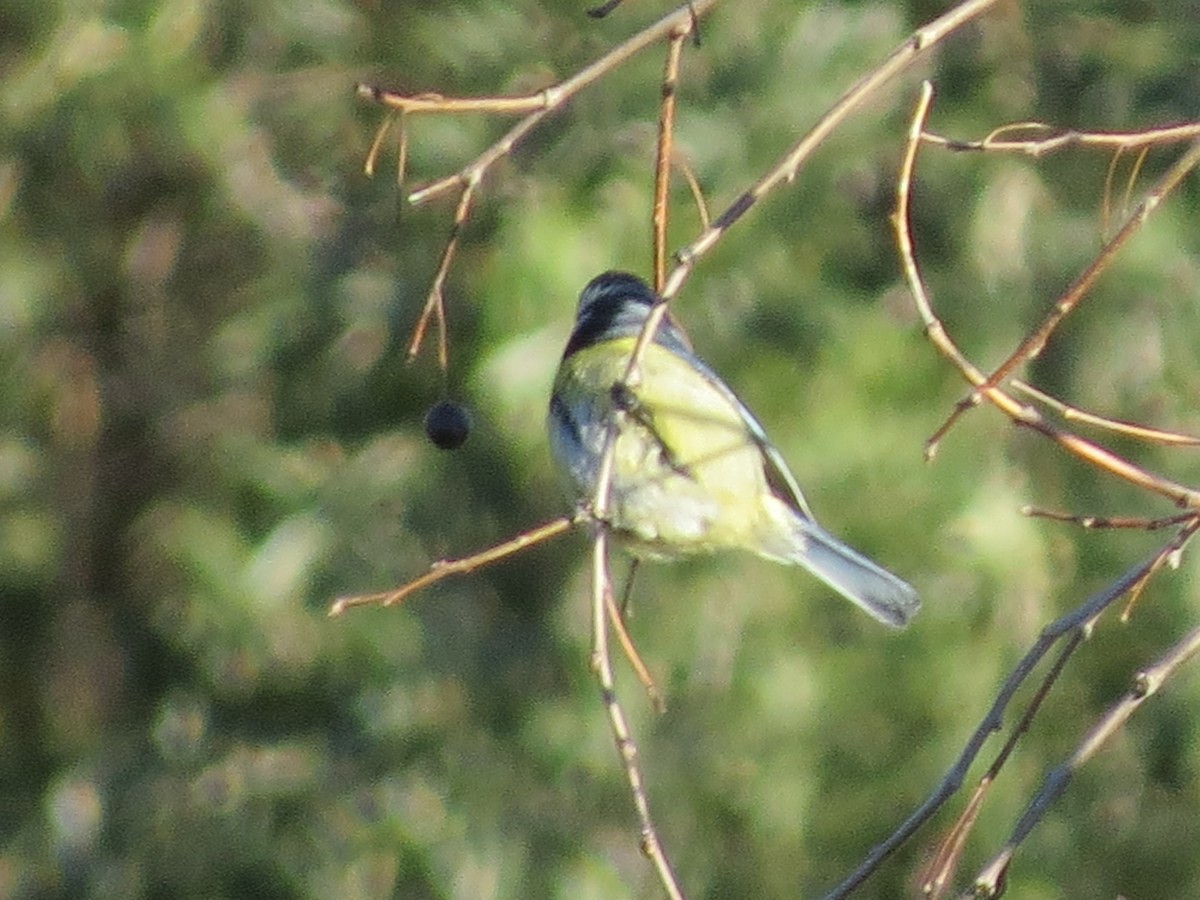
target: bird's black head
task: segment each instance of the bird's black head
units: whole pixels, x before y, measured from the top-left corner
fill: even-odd
[[[652,308],[661,301],[645,282],[632,274],[616,271],[608,271],[593,278],[581,292],[575,325],[564,353],[564,358],[577,351],[593,345],[599,341],[631,337],[640,333]],[[674,350],[679,346],[687,348],[687,341],[678,327],[668,318],[664,318],[655,337],[655,341]]]

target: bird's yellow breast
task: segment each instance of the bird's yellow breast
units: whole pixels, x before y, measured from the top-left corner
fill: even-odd
[[[715,387],[706,374],[681,357],[652,343],[643,358],[636,382],[623,392],[611,490],[611,513],[614,526],[628,534],[644,553],[668,556],[731,547],[756,548],[763,517],[763,500],[768,492],[761,451],[752,438],[740,410],[729,394]],[[555,395],[576,427],[580,445],[597,462],[590,466],[561,458],[570,448],[555,447],[560,465],[572,472],[577,490],[585,500],[594,490],[598,461],[603,451],[607,423],[617,410],[612,389],[624,376],[635,341],[631,338],[602,342],[576,352],[564,361],[555,385]]]

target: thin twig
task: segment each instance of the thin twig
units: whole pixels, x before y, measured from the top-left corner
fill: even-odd
[[[763,197],[779,184],[792,181],[801,165],[828,136],[890,80],[910,67],[930,49],[951,33],[981,15],[999,0],[968,0],[916,31],[889,55],[883,62],[844,93],[810,130],[765,174],[731,203],[695,240],[675,254],[676,264],[668,276],[662,292],[664,299],[674,298],[700,258],[712,249],[725,231]]]
[[[1150,428],[1140,425],[1102,417],[1071,406],[1039,390],[1019,379],[1012,379],[1009,383],[1018,392],[1035,399],[1059,413],[1067,421],[1078,421],[1130,437],[1154,443],[1178,446],[1200,446],[1200,438],[1179,433]]]
[[[688,186],[693,198],[702,229],[708,229],[711,220],[703,192],[694,171],[682,156],[678,155],[674,159],[674,164],[678,167]]]
[[[1016,850],[1066,788],[1071,778],[1125,723],[1140,706],[1151,696],[1186,662],[1200,651],[1200,628],[1195,628],[1151,665],[1137,673],[1127,693],[1106,712],[1085,735],[1071,755],[1061,764],[1047,774],[1042,786],[1018,821],[1005,845],[993,859],[983,867],[974,882],[973,897],[996,897],[1002,891],[1005,878]],[[1187,533],[1195,530],[1194,525]]]
[[[606,596],[609,619],[617,636],[626,657],[646,692],[657,713],[665,713],[666,705],[664,698],[629,634],[619,607],[610,591]]]
[[[599,685],[602,700],[617,749],[625,770],[641,831],[641,848],[654,867],[662,886],[671,900],[682,900],[683,895],[659,837],[650,812],[644,779],[638,760],[638,752],[616,692],[608,640],[607,611],[616,605],[612,599],[611,580],[608,568],[608,532],[603,526],[597,526],[593,547],[592,609],[593,641],[591,666]]]
[[[1100,233],[1106,240],[1110,233],[1110,227],[1113,216],[1112,207],[1113,188],[1119,163],[1125,149],[1123,145],[1119,145],[1112,153],[1112,157],[1106,170],[1101,202],[1100,221]]]
[[[1191,140],[1200,137],[1200,123],[1188,123],[1170,127],[1132,132],[1083,132],[1072,130],[1058,130],[1047,124],[1035,122],[1026,122],[1001,126],[980,141],[965,141],[927,132],[922,135],[922,141],[954,151],[983,151],[1021,153],[1035,158],[1074,146],[1111,148],[1119,151]],[[1022,140],[1000,140],[999,135],[1025,129],[1042,132],[1052,132],[1049,136]]]
[[[668,214],[668,198],[670,179],[679,68],[683,46],[687,36],[686,31],[670,34],[668,51],[664,65],[657,143],[654,200],[652,208],[652,269],[654,291],[661,291],[665,275],[666,241]]]
[[[399,114],[385,116],[377,131],[368,151],[364,162],[363,171],[368,178],[373,177],[378,156],[382,148],[382,144],[392,125]]]
[[[402,190],[404,185],[407,167],[408,153],[408,127],[405,115],[402,111],[398,115],[399,133],[397,153],[396,176],[396,184],[398,189]]]
[[[583,521],[582,513],[574,516],[563,516],[524,532],[507,541],[465,558],[436,561],[427,573],[393,590],[338,598],[331,604],[328,615],[332,617],[341,616],[347,609],[367,605],[391,606],[398,603],[410,595],[451,575],[468,573],[529,547],[560,535]]]
[[[896,207],[891,219],[899,253],[908,285],[926,334],[934,345],[970,381],[982,375],[949,339],[939,318],[934,314],[920,275],[912,243],[910,217],[911,186],[916,157],[933,96],[932,82],[924,81],[911,122],[897,180]],[[926,457],[932,459],[933,453],[927,443]]]
[[[1124,223],[1056,302],[1041,324],[1032,330],[1011,354],[966,397],[959,401],[951,413],[930,439],[929,445],[934,447],[966,411],[980,404],[985,392],[996,387],[1022,365],[1037,357],[1061,321],[1075,309],[1133,234],[1143,226],[1163,200],[1200,162],[1200,140],[1195,140],[1158,181]]]
[[[1156,571],[1164,557],[1177,551],[1181,537],[1175,536],[1149,560],[1132,568],[1077,607],[1045,627],[1036,641],[1008,675],[989,710],[967,741],[960,755],[939,784],[890,836],[876,846],[844,880],[826,895],[826,900],[846,897],[866,880],[881,864],[958,791],[986,740],[1003,727],[1004,713],[1017,691],[1048,652],[1060,639],[1094,619],[1116,600],[1142,582],[1147,574]]]
[[[1152,146],[1147,144],[1140,147],[1137,158],[1135,160],[1126,183],[1126,188],[1122,203],[1122,209],[1128,209],[1131,203],[1134,190],[1139,176],[1147,158]]]
[[[463,226],[469,214],[477,181],[470,181],[465,184],[457,205],[453,223],[426,300],[426,304],[411,336],[407,354],[410,360],[419,352],[431,316],[435,316],[438,328],[438,365],[444,373],[448,370],[448,339],[444,295],[444,286],[450,266],[459,243]]]
[[[1027,505],[1020,508],[1021,515],[1077,525],[1085,529],[1117,529],[1153,531],[1182,524],[1194,518],[1196,513],[1189,512],[1153,519],[1141,517],[1105,517],[1090,515],[1081,515],[1052,511]]]
[[[451,114],[474,113],[505,114],[526,114],[532,111],[544,109],[555,100],[554,87],[526,95],[511,97],[496,96],[490,97],[452,98],[433,92],[424,92],[412,95],[402,94],[374,85],[359,82],[355,87],[355,94],[361,99],[376,103],[396,111],[414,115],[427,114]]]

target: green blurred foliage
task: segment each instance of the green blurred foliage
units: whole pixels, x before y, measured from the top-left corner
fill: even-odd
[[[580,95],[488,175],[449,280],[450,374],[444,382],[428,348],[410,365],[404,351],[450,225],[452,203],[410,209],[390,176],[392,141],[373,180],[361,168],[382,113],[352,96],[356,79],[455,96],[526,90],[568,75],[665,9],[632,0],[602,23],[583,17],[584,2],[345,2],[235,4],[202,0],[2,4],[0,23],[0,897],[602,898],[659,894],[638,847],[628,792],[588,670],[587,542],[578,536],[429,590],[400,607],[325,618],[332,596],[400,584],[436,559],[474,551],[564,510],[539,423],[579,287],[604,267],[646,270],[659,54],[650,52]],[[663,837],[690,897],[807,897],[836,882],[937,783],[1015,660],[1046,623],[1152,551],[1158,536],[1083,533],[1019,516],[1022,503],[1096,514],[1165,514],[1165,504],[1113,483],[984,410],[971,413],[927,466],[920,449],[963,388],[925,341],[900,278],[887,220],[915,75],[845,126],[799,175],[732,229],[690,281],[677,308],[700,348],[766,421],[827,526],[918,585],[926,607],[907,633],[887,634],[804,575],[750,559],[723,558],[643,571],[630,625],[671,706],[656,716],[624,667],[620,673]],[[919,66],[939,87],[930,128],[965,139],[1022,119],[1090,129],[1128,129],[1196,118],[1200,10],[1192,0],[1004,5]],[[1106,156],[1076,150],[1038,161],[923,152],[913,211],[923,272],[952,332],[981,365],[997,363],[1099,247]],[[863,2],[817,5],[754,1],[719,6],[684,59],[678,141],[716,210],[738,196],[846,87],[942,5]],[[1016,859],[1009,888],[1017,897],[1198,896],[1196,679],[1185,672],[1082,771]],[[1045,389],[1112,416],[1196,431],[1200,194],[1193,180],[1149,223],[1027,374]],[[1195,621],[1188,557],[1155,581],[1127,626],[1107,618],[1075,660],[1001,778],[965,851],[968,869],[998,847],[1039,781],[1145,664]],[[462,166],[508,127],[500,118],[462,116],[411,121],[409,177],[429,181]],[[955,810],[946,810],[867,885],[861,896],[900,897]],[[461,451],[439,452],[423,436],[424,410],[447,395],[470,407],[474,431]],[[1185,455],[1120,440],[1116,448],[1183,481],[1192,475]],[[673,245],[694,236],[698,219],[682,183],[674,189]],[[1171,161],[1151,153],[1140,184]]]

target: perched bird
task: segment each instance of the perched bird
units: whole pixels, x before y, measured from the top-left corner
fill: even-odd
[[[840,542],[816,523],[790,470],[756,418],[717,374],[695,355],[685,334],[668,316],[663,319],[639,366],[639,378],[627,386],[624,380],[631,353],[652,308],[661,300],[640,278],[616,271],[597,275],[582,291],[575,321],[551,393],[547,423],[552,454],[579,501],[588,503],[594,494],[609,426],[616,421],[615,452],[607,523],[638,558],[668,558],[740,548],[777,562],[802,566],[878,620],[893,627],[903,627],[920,606],[913,587]]]

